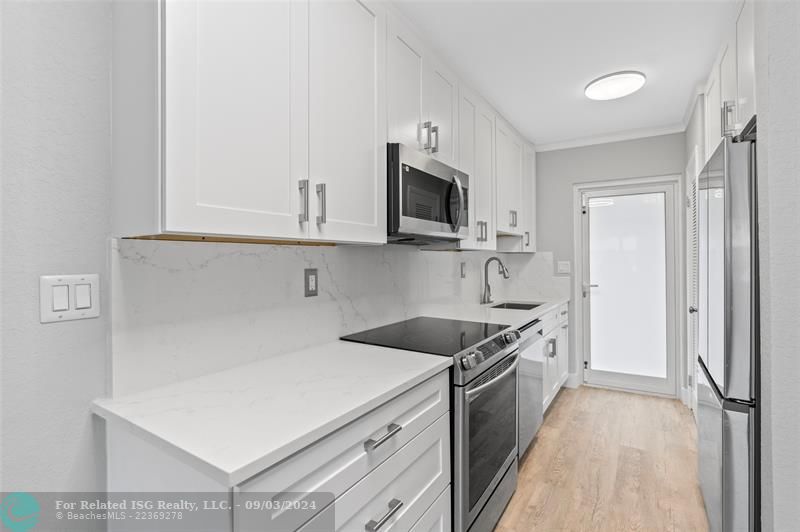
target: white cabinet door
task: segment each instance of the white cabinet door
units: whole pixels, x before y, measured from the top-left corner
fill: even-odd
[[[468,222],[470,231],[468,238],[459,242],[459,249],[481,249],[484,233],[481,222],[478,217],[479,204],[483,203],[484,199],[479,192],[479,185],[475,170],[476,148],[476,134],[477,102],[474,96],[462,86],[459,98],[459,150],[459,161],[458,168],[469,176],[469,191],[468,195],[469,209]]]
[[[425,76],[423,88],[423,104],[428,113],[428,118],[432,128],[432,146],[429,152],[432,156],[453,167],[458,165],[458,120],[459,106],[458,83],[454,74],[432,57],[428,56],[425,61]]]
[[[422,94],[423,78],[423,49],[421,44],[413,33],[396,17],[391,16],[388,25],[387,54],[388,84],[387,88],[388,100],[388,126],[389,130],[388,141],[422,149],[421,140],[421,128],[427,117],[423,118]]]
[[[559,326],[557,344],[558,376],[559,388],[565,383],[568,377],[569,369],[568,370],[569,352],[569,332],[568,323],[565,322]]]
[[[305,238],[309,225],[300,222],[301,196],[297,183],[307,177],[307,82],[305,6],[288,1],[244,2],[167,2],[165,6],[164,35],[165,72],[164,79],[164,231],[283,238]]]
[[[705,162],[707,162],[719,144],[722,137],[721,130],[722,126],[721,119],[721,92],[720,94],[719,64],[716,64],[711,73],[705,87]]]
[[[730,39],[726,46],[720,61],[720,77],[721,119],[720,117],[722,134],[728,135],[733,134],[736,128],[737,104],[738,99],[737,94],[737,61],[735,35],[731,35]]]
[[[544,361],[545,359],[543,386],[543,409],[547,409],[556,395],[560,386],[559,383],[558,353],[558,329],[555,329],[546,335],[544,339]]]
[[[477,207],[477,219],[483,223],[483,233],[482,249],[496,250],[496,219],[495,215],[496,205],[495,148],[495,112],[482,102],[477,108],[475,119],[475,174],[477,182],[472,197],[478,196]]]
[[[535,234],[536,214],[536,153],[534,147],[526,144],[524,154],[524,169],[523,182],[522,209],[523,230],[522,247],[523,252],[536,252]]]
[[[737,86],[738,97],[737,112],[737,134],[756,113],[755,64],[754,35],[754,0],[746,0],[738,17],[736,27]]]
[[[458,168],[469,175],[470,237],[459,243],[459,249],[495,249],[494,204],[494,168],[493,164],[494,142],[494,114],[479,96],[463,86],[460,89],[459,131],[459,161]]]
[[[496,120],[495,134],[496,150],[497,222],[497,231],[501,233],[516,234],[521,234],[521,216],[522,174],[522,143],[512,129],[499,116]]]
[[[386,243],[386,166],[385,67],[386,19],[382,5],[351,0],[332,2],[313,0],[309,6],[309,158],[311,228],[310,239]]]

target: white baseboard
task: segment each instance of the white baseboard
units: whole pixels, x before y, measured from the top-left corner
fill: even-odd
[[[688,407],[690,407],[690,395],[691,391],[690,388],[686,387],[681,387],[679,391],[680,399],[683,404]]]
[[[569,373],[565,385],[569,388],[575,388],[579,387],[581,383],[579,379],[579,375],[576,373]]]

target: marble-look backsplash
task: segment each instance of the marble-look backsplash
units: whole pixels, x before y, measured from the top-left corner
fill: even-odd
[[[342,335],[418,315],[421,306],[432,303],[479,303],[481,291],[483,263],[493,252],[437,252],[396,245],[367,247],[357,246],[315,247],[129,240],[113,240],[111,245],[112,333],[112,394],[122,395],[220,370],[289,351],[335,340]],[[533,255],[500,254],[511,273],[510,280],[502,280],[495,265],[489,266],[494,299],[549,299],[569,296],[569,278],[553,276],[552,253],[541,252]],[[318,268],[319,296],[305,298],[303,293],[303,268]],[[466,262],[466,278],[460,278],[460,262]]]

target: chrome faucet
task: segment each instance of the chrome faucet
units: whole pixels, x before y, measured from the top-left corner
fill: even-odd
[[[493,302],[491,298],[491,288],[489,283],[488,274],[489,264],[493,261],[497,261],[498,265],[498,272],[504,279],[508,279],[510,275],[509,271],[498,257],[494,256],[487,259],[484,268],[484,289],[480,304],[488,304]]]

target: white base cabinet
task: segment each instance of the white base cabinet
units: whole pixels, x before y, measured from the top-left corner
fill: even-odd
[[[549,313],[542,318],[544,343],[544,358],[543,395],[543,408],[545,412],[568,379],[569,367],[568,369],[569,355],[568,334],[569,330],[568,313],[568,302]]]
[[[378,522],[385,518],[381,530],[410,531],[449,530],[451,509],[449,490],[451,479],[450,441],[450,394],[449,371],[445,371],[411,389],[287,459],[235,486],[223,485],[192,465],[192,459],[179,449],[167,447],[115,423],[107,424],[108,490],[122,492],[203,492],[258,497],[274,494],[280,502],[298,507],[317,499],[308,497],[314,492],[333,494],[334,503],[307,513],[282,518],[288,530],[315,530],[318,524],[333,524],[335,531],[364,530],[373,521]],[[264,528],[268,529],[268,520],[277,518],[284,510],[264,512]],[[244,523],[237,523],[236,513],[231,513],[228,530],[235,531]],[[111,521],[108,530],[116,529]],[[255,524],[248,520],[248,528]]]

